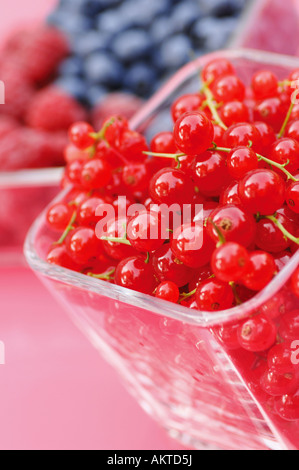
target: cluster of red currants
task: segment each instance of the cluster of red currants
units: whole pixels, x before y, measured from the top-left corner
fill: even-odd
[[[200,91],[179,97],[172,105],[173,132],[163,131],[156,135],[148,146],[143,135],[130,129],[127,120],[117,116],[107,120],[98,134],[88,123],[75,123],[69,131],[70,143],[65,152],[67,164],[64,182],[73,186],[66,199],[50,208],[47,215],[49,227],[63,233],[47,255],[49,262],[131,289],[198,310],[213,312],[228,309],[246,302],[267,286],[272,279],[288,262],[299,246],[299,106],[294,99],[293,82],[299,78],[299,70],[295,70],[286,80],[281,81],[270,71],[260,71],[253,76],[251,86],[247,87],[238,77],[231,63],[224,59],[217,59],[207,64],[202,73],[203,85]],[[299,294],[299,268],[287,287],[289,300],[279,299],[279,307],[266,305],[247,320],[213,329],[217,338],[231,350],[243,349],[253,354],[268,352],[268,365],[260,378],[260,386],[267,395],[274,397],[276,412],[285,419],[299,419],[299,397],[294,395],[299,388],[299,374],[291,360],[291,341],[299,340],[299,310],[294,310]],[[182,215],[185,207],[191,208],[191,219],[176,227],[173,216],[166,225],[162,207],[178,204]],[[99,234],[98,225],[106,217],[104,235]],[[287,301],[291,309],[283,316],[281,306]],[[113,207],[115,216],[107,220],[108,207]],[[118,196],[126,196],[121,207]],[[128,217],[128,211],[134,204],[134,209]],[[136,204],[142,205],[142,209],[136,210]],[[158,236],[152,237],[154,227]],[[196,211],[199,204],[204,209]]]

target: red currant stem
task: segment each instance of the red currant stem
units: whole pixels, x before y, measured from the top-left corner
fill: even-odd
[[[299,245],[299,238],[297,238],[285,229],[285,227],[278,221],[276,217],[272,215],[273,216],[264,216],[264,218],[266,218],[272,221],[281,231],[285,236],[285,237],[289,239],[296,244]]]
[[[142,153],[148,156],[151,156],[164,158],[168,158],[177,160],[180,157],[186,156],[186,154],[182,153],[173,154],[167,153],[157,153],[145,151],[142,152]]]
[[[219,238],[219,242],[218,242],[217,246],[220,246],[226,243],[226,242],[225,238],[223,234],[219,228],[211,218],[208,218],[209,221],[213,226],[215,230],[216,231]]]
[[[206,101],[205,102],[209,108],[211,112],[214,119],[215,123],[225,130],[227,130],[227,127],[221,119],[219,115],[217,109],[218,105],[219,104],[215,103],[214,97],[211,91],[208,87],[209,86],[204,85],[203,90],[204,93],[206,97]]]
[[[114,275],[116,269],[114,268],[112,268],[109,272],[100,274],[87,273],[88,276],[98,279],[105,280],[109,280],[113,279],[113,275]]]
[[[126,245],[131,246],[131,245],[130,241],[125,238],[109,237],[101,237],[100,239],[103,241],[109,241],[113,243],[118,243]]]
[[[89,135],[97,141],[103,140],[106,142],[107,142],[105,138],[106,130],[115,122],[115,118],[114,117],[107,121],[98,133],[92,133]]]
[[[65,240],[70,231],[71,231],[75,228],[73,224],[75,223],[77,216],[77,211],[75,211],[72,216],[67,227],[66,228],[61,237],[58,241],[53,244],[56,245],[62,245]]]
[[[285,167],[289,164],[289,160],[284,164],[280,164],[263,156],[263,155],[256,153],[258,160],[261,160],[279,169],[284,173],[286,174],[287,178],[295,182],[299,181],[299,180],[294,177]],[[213,150],[229,153],[233,150],[229,148],[219,147],[214,144],[213,148],[212,148],[208,150]]]
[[[187,300],[186,299],[191,297],[196,294],[197,288],[192,291],[188,293],[182,293],[180,297],[179,302],[180,304],[183,300]]]
[[[286,80],[278,82],[278,86],[281,87],[285,87],[285,86],[289,87],[292,86],[293,82],[289,80]]]
[[[236,286],[234,282],[230,282],[229,285],[231,286],[234,296],[235,300],[237,305],[241,305],[243,303],[240,298],[237,292]]]
[[[291,102],[289,109],[284,122],[280,131],[278,135],[278,139],[279,139],[283,136],[287,125],[290,119],[291,114],[295,105],[295,103],[293,102]]]

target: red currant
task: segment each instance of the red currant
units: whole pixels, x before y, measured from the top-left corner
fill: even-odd
[[[287,187],[286,197],[286,201],[288,205],[288,206],[294,213],[299,214],[299,182],[294,182]]]
[[[241,80],[235,75],[227,75],[219,77],[213,84],[211,88],[213,94],[216,101],[226,103],[234,100],[243,101],[245,97],[245,86]]]
[[[296,140],[298,143],[299,141],[299,121],[298,119],[289,123],[286,129],[285,134],[286,137]]]
[[[275,343],[276,339],[277,330],[275,325],[272,320],[263,315],[259,315],[249,319],[242,324],[239,328],[238,333],[239,342],[241,347],[249,351],[256,352],[264,351],[268,349]]]
[[[258,72],[253,76],[252,81],[252,87],[256,98],[260,100],[273,97],[278,94],[278,80],[276,76],[271,72],[266,70],[267,71],[262,71]]]
[[[220,117],[226,126],[231,127],[233,124],[245,122],[249,120],[249,111],[247,107],[244,102],[238,101],[230,101],[232,102],[225,103],[223,107],[219,110]]]
[[[78,209],[78,221],[81,225],[89,227],[94,226],[100,221],[101,217],[96,215],[97,210],[99,206],[107,203],[104,199],[98,196],[95,196],[88,199],[84,200],[81,204]]]
[[[143,210],[129,220],[127,227],[127,237],[133,247],[137,250],[143,252],[151,252],[156,250],[162,246],[169,235],[166,230],[161,218],[158,213],[151,211],[151,212]]]
[[[76,264],[69,255],[64,244],[60,246],[57,246],[51,249],[47,257],[47,262],[61,267],[75,271],[79,271],[80,269],[79,265]]]
[[[176,145],[180,151],[189,155],[195,155],[200,154],[212,146],[214,135],[214,128],[212,123],[203,112],[192,112],[186,113],[177,120],[174,127],[174,139]]]
[[[228,185],[221,193],[220,198],[220,204],[223,205],[233,204],[234,205],[241,205],[241,201],[238,192],[238,181],[234,181]]]
[[[234,298],[232,289],[230,285],[219,280],[214,278],[211,278],[201,283],[198,287],[196,293],[196,299],[197,305],[199,310],[204,311],[216,311],[229,309],[233,306]]]
[[[47,213],[47,221],[50,227],[55,230],[59,231],[63,231],[68,225],[75,210],[74,206],[71,206],[65,203],[57,203],[50,207]]]
[[[180,170],[171,168],[166,168],[161,170],[154,176],[150,182],[150,194],[155,203],[165,203],[170,205],[175,203],[182,204],[187,204],[192,202],[194,194],[194,185],[190,177]]]
[[[259,169],[250,172],[239,182],[239,195],[242,203],[246,210],[254,214],[271,215],[282,206],[285,200],[285,183],[279,175],[271,170],[265,169]]]
[[[230,205],[219,207],[212,212],[207,223],[207,227],[210,237],[217,243],[219,240],[219,236],[218,232],[215,228],[215,224],[220,231],[226,242],[233,241],[247,247],[254,241],[256,234],[256,223],[254,217],[250,214],[246,213],[240,206]]]
[[[227,185],[229,180],[225,157],[221,153],[214,151],[207,151],[199,155],[197,155],[192,163],[193,175],[194,180],[200,189],[201,193],[210,196],[219,196],[223,187]]]
[[[227,164],[228,170],[230,174],[233,178],[238,180],[241,179],[250,171],[257,169],[259,164],[257,156],[255,152],[251,149],[247,147],[238,147],[230,152],[227,159]]]
[[[220,59],[215,59],[211,61],[206,65],[205,66],[202,72],[202,77],[204,82],[211,84],[214,81],[219,78],[227,75],[231,75],[235,73],[233,65],[228,60],[223,58],[218,58]]]
[[[175,231],[171,243],[171,248],[176,257],[187,266],[193,268],[197,268],[203,266],[208,263],[215,248],[215,244],[208,235],[206,228],[199,223],[192,223],[188,224],[184,224]]]
[[[140,292],[146,294],[152,294],[158,284],[154,275],[153,268],[151,262],[147,263],[145,258],[141,256],[135,256],[133,257],[127,258],[121,261],[118,265],[115,272],[115,283],[120,286]]]
[[[280,164],[285,165],[286,169],[292,173],[299,169],[299,144],[296,140],[289,138],[285,138],[279,140],[273,144],[270,153],[270,159]]]
[[[180,261],[176,258],[171,249],[169,244],[165,244],[154,253],[153,258],[153,266],[156,274],[160,281],[171,281],[175,283],[179,288],[189,283],[194,275],[194,270],[186,266]]]
[[[244,274],[242,278],[242,283],[249,289],[253,291],[259,291],[263,289],[272,279],[274,275],[277,270],[274,258],[267,252],[256,251],[249,254],[249,261],[247,265],[247,269]]]
[[[182,96],[175,101],[172,106],[171,110],[173,121],[175,122],[183,115],[188,112],[199,111],[200,108],[204,100],[204,96],[195,92],[194,94],[187,94]],[[152,147],[152,151],[154,151],[153,149]]]
[[[156,290],[155,296],[161,299],[166,300],[167,300],[173,303],[177,303],[179,299],[180,293],[178,286],[174,283],[170,281],[167,281],[160,283]]]
[[[92,159],[83,165],[81,176],[81,181],[85,188],[90,189],[96,189],[104,187],[108,184],[111,178],[111,168],[108,163],[100,159]]]
[[[102,243],[96,236],[94,229],[85,227],[80,227],[76,229],[71,231],[66,239],[66,244],[67,252],[75,262],[79,264],[83,264],[87,263],[90,259],[99,255],[102,251]]]
[[[249,261],[249,256],[247,251],[244,247],[237,243],[233,242],[229,242],[222,245],[215,250],[212,256],[211,265],[212,269],[214,273],[217,278],[224,282],[229,282],[236,281],[242,278],[247,269]]]
[[[93,127],[89,124],[85,122],[79,122],[72,125],[69,130],[69,138],[72,143],[73,144],[78,148],[82,150],[83,150],[91,146],[95,143],[95,139],[89,135],[95,132],[94,131]]]
[[[247,147],[251,145],[255,151],[259,151],[261,146],[261,135],[257,129],[253,124],[247,123],[238,123],[233,125],[226,130],[224,134],[223,139],[224,146],[230,148],[234,149],[237,147],[243,146]]]
[[[275,132],[279,132],[282,126],[284,119],[285,114],[284,111],[284,107],[281,101],[277,96],[272,98],[268,98],[257,104],[254,109],[254,119],[257,121],[262,121],[266,123],[272,127]]]
[[[272,396],[279,396],[292,394],[296,392],[299,386],[299,379],[292,373],[283,374],[279,374],[276,370],[272,369],[268,369],[261,378],[260,383],[262,389],[267,393]]]
[[[282,232],[276,225],[273,221],[266,219],[262,219],[257,223],[256,245],[261,249],[273,253],[278,253],[289,248],[291,244],[291,240],[284,236]],[[277,213],[276,218],[286,230],[290,233],[294,233],[295,230],[293,222],[285,216],[283,214]]]
[[[283,395],[283,396],[276,399],[275,404],[275,409],[279,416],[285,420],[290,421],[295,421],[299,420],[299,395],[294,396],[292,395]]]
[[[293,362],[293,357],[294,351],[291,346],[292,346],[292,342],[286,342],[275,345],[273,348],[271,348],[268,354],[268,365],[269,369],[275,370],[279,374],[283,374],[294,373],[296,370],[296,366]]]

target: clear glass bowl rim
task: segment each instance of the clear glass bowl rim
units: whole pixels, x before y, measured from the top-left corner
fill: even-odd
[[[54,265],[50,265],[38,255],[35,245],[35,241],[40,229],[44,225],[45,210],[33,224],[27,236],[24,247],[24,252],[28,263],[34,271],[53,280],[102,296],[131,305],[174,320],[203,327],[209,327],[237,320],[245,317],[265,303],[283,287],[299,263],[299,250],[295,253],[290,261],[271,282],[267,287],[248,302],[229,310],[214,312],[207,312],[194,310],[140,293],[77,273]],[[245,59],[249,61],[260,62],[264,65],[277,65],[282,67],[299,68],[299,59],[283,55],[247,49],[237,49],[221,51],[205,55],[183,67],[150,99],[130,121],[131,127],[136,128],[150,116],[168,96],[172,94],[183,81],[197,72],[208,62],[218,57],[224,57],[230,60],[239,59]],[[63,193],[59,194],[57,200],[61,199]]]

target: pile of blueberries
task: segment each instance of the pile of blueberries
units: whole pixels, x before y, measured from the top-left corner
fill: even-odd
[[[72,55],[61,65],[58,81],[60,86],[91,107],[95,106],[107,92],[119,90],[130,92],[145,98],[149,96],[160,86],[161,82],[186,63],[197,56],[223,47],[236,27],[240,13],[251,0],[60,0],[57,9],[49,16],[49,22],[63,30],[70,38],[72,46]]]

